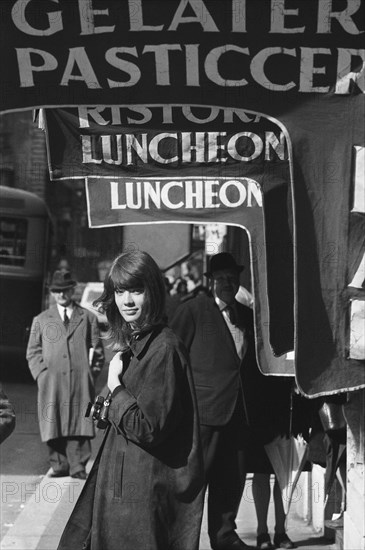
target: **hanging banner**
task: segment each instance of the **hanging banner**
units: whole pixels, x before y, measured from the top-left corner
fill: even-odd
[[[257,257],[265,256],[270,340],[276,350],[284,353],[287,335],[293,334],[293,310],[295,321],[296,380],[301,390],[310,397],[365,387],[365,350],[356,336],[365,298],[361,270],[364,254],[364,206],[358,198],[363,195],[364,101],[364,2],[360,0],[224,0],[1,0],[1,59],[0,110],[4,112],[24,108],[85,106],[90,126],[81,128],[79,111],[74,136],[51,156],[50,167],[53,178],[87,177],[90,196],[95,176],[103,175],[101,199],[109,202],[104,215],[122,218],[123,206],[139,200],[129,213],[137,224],[152,212],[156,221],[183,221],[194,203],[194,191],[202,180],[204,199],[199,213],[214,222],[231,217],[240,210],[242,220],[256,209],[247,205],[248,179],[257,182],[262,194],[264,241],[253,248],[253,273],[259,264]],[[287,151],[292,150],[291,160],[280,157],[267,140],[266,132],[272,132],[279,144],[283,133]],[[113,196],[120,208],[112,209],[112,182],[116,182]],[[248,114],[249,120],[239,120],[236,109]],[[105,127],[105,132],[93,131],[92,124]],[[69,122],[68,113],[61,119],[66,128]],[[236,209],[228,205],[241,200],[242,204]],[[294,252],[294,276],[291,280],[291,268]],[[90,204],[90,219],[97,220]],[[259,151],[258,157],[244,160]],[[267,146],[272,157],[266,160]]]
[[[280,165],[288,168],[289,154],[285,136],[281,128],[266,117],[239,109],[209,105],[139,105],[130,105],[89,107],[81,106],[76,109],[44,109],[43,122],[47,136],[47,149],[51,179],[63,179],[84,178],[90,176],[105,177],[122,175],[165,176],[230,176],[247,175],[261,172],[265,163],[267,171],[277,172]]]
[[[269,330],[271,319],[267,298],[267,271],[265,254],[259,254],[264,248],[264,231],[261,190],[257,182],[249,178],[233,179],[189,179],[119,178],[103,178],[94,177],[86,179],[87,202],[90,227],[107,227],[115,225],[126,225],[135,223],[138,210],[138,224],[168,221],[177,217],[190,223],[207,223],[213,219],[224,224],[233,224],[242,226],[248,231],[251,245],[251,256],[257,260],[251,262],[251,267],[253,284],[256,338],[256,350],[259,367],[264,374],[294,375],[294,364],[285,353],[275,354],[271,346]],[[289,332],[273,343],[277,346],[291,345],[292,333]],[[283,319],[273,319],[283,325]]]
[[[311,93],[349,94],[354,82],[361,84],[364,53],[354,45],[353,37],[360,34],[363,18],[360,0],[342,1],[337,11],[332,1],[307,0],[289,8],[285,0],[74,0],[1,0],[1,58],[0,111],[29,107],[159,102],[170,103],[172,94],[191,103],[211,102],[210,89],[220,96],[217,105],[232,101],[227,96],[253,97],[251,93],[270,96],[274,93],[290,97]],[[337,30],[340,40],[332,35]]]
[[[277,210],[276,231],[281,231],[281,245],[293,247],[287,225],[286,200],[290,187],[290,153],[285,134],[279,126],[265,117],[238,109],[173,104],[161,106],[151,105],[80,107],[76,109],[45,109],[41,116],[46,130],[50,174],[53,179],[87,178],[89,225],[97,228],[137,223],[167,222],[176,220],[197,223],[221,222],[244,226],[249,233],[254,262],[256,295],[256,317],[261,320],[258,337],[261,347],[266,338],[267,355],[260,365],[264,373],[292,373],[288,362],[274,360],[273,353],[279,356],[293,349],[294,322],[293,317],[293,258],[290,252],[285,260],[279,254],[280,262],[273,259],[270,276],[276,279],[275,292],[282,286],[284,292],[280,292],[280,308],[275,308],[275,297],[268,302],[262,298],[268,294],[262,193],[272,196],[279,189],[283,189],[282,211]],[[272,230],[266,239],[269,247]]]
[[[180,219],[188,221],[197,219],[208,222],[213,218],[218,221],[224,220],[231,217],[232,211],[239,211],[237,221],[248,220],[252,215],[257,216],[257,209],[262,206],[262,200],[260,186],[255,180],[246,178],[236,179],[221,178],[217,179],[201,178],[197,179],[181,177],[180,179],[138,178],[110,178],[106,179],[98,178],[87,178],[89,227],[103,227],[136,223],[135,211],[138,210],[138,223],[151,223],[157,219],[169,221],[176,210]],[[245,212],[246,208],[252,212]]]

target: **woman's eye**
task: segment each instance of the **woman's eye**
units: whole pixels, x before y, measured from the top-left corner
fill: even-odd
[[[131,289],[131,291],[130,292],[134,294],[139,294],[143,293],[143,289]]]

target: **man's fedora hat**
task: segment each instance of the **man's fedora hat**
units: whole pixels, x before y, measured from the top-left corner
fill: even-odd
[[[203,274],[207,277],[212,277],[213,273],[220,270],[228,269],[237,271],[239,274],[244,268],[244,266],[237,264],[235,260],[232,255],[226,252],[223,252],[212,256],[209,263],[209,267],[208,271]]]
[[[76,286],[77,282],[73,280],[69,271],[56,270],[53,275],[52,280],[49,286],[51,291],[61,291],[70,289]]]

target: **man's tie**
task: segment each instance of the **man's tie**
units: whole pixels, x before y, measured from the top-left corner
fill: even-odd
[[[67,328],[69,323],[69,318],[67,314],[67,310],[65,307],[64,311],[64,315],[63,322],[65,327]]]
[[[237,324],[237,319],[235,310],[233,306],[229,305],[227,307],[226,305],[225,311],[227,311],[228,316],[231,323],[231,324],[236,326]]]

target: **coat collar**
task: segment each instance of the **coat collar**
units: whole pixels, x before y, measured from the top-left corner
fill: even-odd
[[[132,354],[138,358],[142,356],[145,350],[156,336],[160,333],[164,325],[159,325],[154,327],[148,332],[138,335],[134,339],[130,347]]]
[[[70,320],[70,323],[67,329],[62,325],[64,331],[68,339],[73,334],[77,327],[83,319],[85,314],[84,309],[75,302],[73,302],[73,311],[72,316]],[[55,304],[48,309],[48,316],[53,318],[56,317],[61,323],[62,321],[58,311],[57,305]]]
[[[76,329],[84,319],[84,310],[79,305],[74,302],[74,306],[72,316],[68,327],[66,330],[67,334],[67,338],[70,338],[75,331]]]
[[[227,338],[227,342],[229,344],[234,355],[237,360],[238,364],[242,361],[241,360],[237,352],[236,346],[232,336],[231,332],[228,327],[223,315],[223,309],[220,309],[220,306],[214,298],[212,298],[212,302],[214,307],[216,321],[221,327],[225,334]],[[238,306],[240,305],[235,299],[233,306],[239,314],[239,310]],[[225,303],[221,301],[221,305]]]

